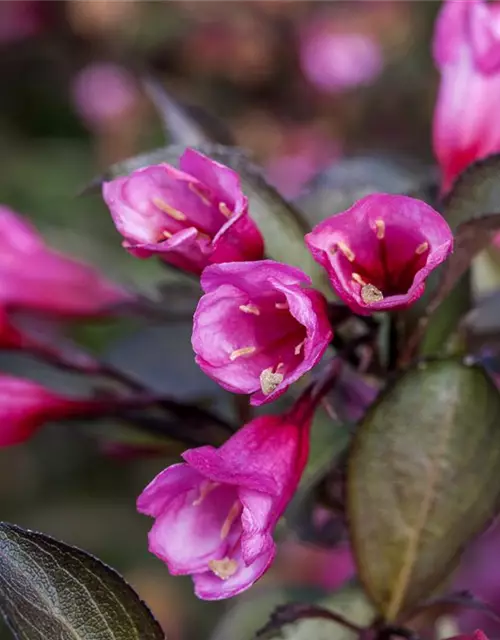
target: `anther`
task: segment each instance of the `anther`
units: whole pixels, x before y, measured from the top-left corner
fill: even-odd
[[[219,210],[225,217],[229,218],[232,216],[232,212],[224,202],[220,202],[219,205]]]
[[[376,220],[375,223],[376,231],[376,235],[377,239],[382,240],[385,236],[385,222],[382,220]]]
[[[277,388],[284,378],[283,374],[277,372],[273,372],[272,368],[267,368],[261,372],[260,377],[260,384],[263,394],[267,396],[273,392]]]
[[[248,347],[244,347],[233,351],[232,352],[229,357],[231,361],[233,361],[242,356],[249,355],[255,352],[257,347],[251,346]]]
[[[258,316],[260,315],[260,310],[256,305],[252,304],[247,304],[249,305],[240,305],[239,308],[242,312],[249,314],[252,314]]]
[[[235,574],[237,570],[238,566],[236,561],[227,557],[226,557],[221,560],[209,560],[208,565],[209,569],[218,577],[223,580],[226,580]]]
[[[188,185],[188,187],[192,193],[193,193],[198,197],[199,197],[204,204],[208,206],[212,204],[210,201],[194,183],[190,182]]]
[[[363,301],[367,304],[374,303],[378,302],[384,299],[383,293],[376,287],[371,284],[367,284],[362,287],[361,292],[361,297]]]
[[[417,255],[421,255],[427,251],[429,247],[429,246],[428,242],[424,242],[418,246],[415,250],[415,252]]]
[[[338,242],[337,245],[339,249],[350,262],[354,262],[355,258],[355,253],[351,250],[349,246],[343,242]]]
[[[167,239],[171,238],[173,234],[165,230],[162,233],[163,236]]]
[[[286,310],[290,307],[289,306],[287,302],[278,302],[280,303],[275,303],[275,308],[279,310]]]
[[[351,277],[355,282],[362,286],[365,286],[367,283],[363,279],[358,273],[352,273]]]
[[[174,219],[178,221],[184,221],[188,219],[185,214],[171,206],[160,198],[153,198],[152,203],[165,213]]]
[[[242,509],[242,505],[240,500],[236,500],[233,504],[230,510],[226,519],[223,524],[220,533],[220,537],[223,541],[228,535],[230,531],[232,525],[239,515]]]

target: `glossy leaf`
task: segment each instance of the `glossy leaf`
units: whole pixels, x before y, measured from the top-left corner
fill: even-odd
[[[89,554],[39,533],[28,531],[9,523],[0,523],[0,609],[16,638],[27,640],[55,639],[60,640],[162,640],[164,635],[160,627],[146,606],[119,574]]]
[[[304,244],[304,235],[310,230],[300,213],[277,192],[265,179],[260,168],[251,161],[241,149],[214,144],[203,144],[196,146],[201,152],[237,171],[241,178],[243,191],[249,199],[250,213],[264,236],[267,256],[275,260],[285,262],[303,269],[313,280],[314,286],[333,298],[325,272],[314,260]],[[179,159],[186,147],[182,145],[172,145],[133,157],[114,165],[101,177],[93,181],[89,188],[94,189],[104,181],[120,175],[126,175],[139,168],[152,164],[166,162],[177,166]]]
[[[366,589],[385,619],[393,622],[403,612],[430,596],[454,568],[465,545],[482,530],[497,512],[500,504],[500,487],[497,478],[500,461],[500,394],[481,367],[469,366],[457,360],[427,362],[407,372],[379,398],[358,427],[348,468],[347,481],[347,515],[359,572]]]

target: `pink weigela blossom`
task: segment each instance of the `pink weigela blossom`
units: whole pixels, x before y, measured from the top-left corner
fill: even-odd
[[[361,199],[350,208],[323,221],[304,239],[315,260],[327,270],[334,291],[356,314],[367,315],[375,311],[404,308],[416,301],[423,293],[426,279],[432,270],[445,260],[453,249],[453,235],[447,223],[441,215],[424,202],[406,196],[382,194],[374,194]]]
[[[99,411],[100,404],[92,400],[78,400],[63,397],[52,391],[32,381],[7,375],[0,374],[0,447],[4,447],[18,444],[30,438],[36,430],[48,421],[72,417],[88,412],[89,407],[93,414],[95,406]]]
[[[286,416],[262,416],[246,425],[219,448],[206,446],[186,451],[183,455],[185,462],[168,467],[155,478],[139,497],[137,505],[139,511],[156,519],[149,535],[149,550],[166,563],[173,575],[191,575],[194,581],[196,595],[203,599],[214,600],[232,597],[248,588],[263,575],[275,557],[275,544],[272,536],[274,528],[296,489],[308,457],[310,417],[293,410]]]
[[[299,269],[269,260],[252,262],[230,263],[210,266],[202,273],[201,284],[205,294],[200,300],[194,316],[192,343],[198,364],[205,373],[226,389],[235,393],[252,394],[251,403],[257,405],[274,400],[320,360],[332,337],[324,297],[314,289],[307,288],[311,280]]]
[[[154,165],[139,169],[126,177],[120,177],[103,185],[103,196],[118,230],[125,239],[123,246],[134,255],[144,258],[157,254],[162,260],[191,273],[200,274],[207,265],[215,263],[261,259],[263,255],[263,239],[257,227],[248,214],[248,201],[242,192],[239,177],[236,172],[192,149],[187,149],[180,160],[180,170],[166,164]]]
[[[448,191],[456,177],[470,164],[491,154],[500,152],[500,119],[499,115],[500,89],[500,2],[486,2],[482,0],[469,0],[465,1],[447,0],[438,16],[434,37],[434,59],[441,73],[441,81],[433,125],[433,136],[434,150],[442,171],[443,191]]]
[[[8,310],[38,311],[59,316],[74,317],[89,317],[102,315],[121,303],[131,300],[131,295],[119,286],[108,281],[95,269],[61,254],[48,247],[35,229],[12,210],[4,206],[0,206],[0,305]]]

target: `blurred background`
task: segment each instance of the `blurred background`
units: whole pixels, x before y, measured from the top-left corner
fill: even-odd
[[[72,0],[68,1],[0,0],[0,200],[32,219],[52,245],[101,267],[108,276],[151,295],[165,274],[154,261],[137,261],[120,248],[120,239],[99,196],[76,197],[82,187],[109,164],[166,143],[161,123],[140,81],[146,72],[160,79],[172,96],[216,114],[239,146],[245,147],[264,168],[268,178],[287,198],[299,197],[306,182],[331,165],[358,154],[373,158],[372,170],[383,173],[386,166],[404,173],[405,163],[432,163],[430,128],[438,78],[431,59],[432,26],[439,4],[432,1],[222,1]],[[169,459],[125,455],[112,438],[117,425],[101,423],[87,426],[49,426],[26,445],[0,451],[0,518],[49,534],[90,551],[123,573],[154,611],[171,640],[208,638],[216,627],[216,640],[233,639],[231,618],[219,621],[236,604],[197,602],[188,578],[171,578],[163,565],[147,552],[148,519],[135,513],[135,497]],[[214,387],[193,365],[189,349],[189,324],[141,329],[131,321],[87,325],[76,330],[78,339],[95,351],[128,349],[137,355],[156,343],[155,360],[141,364],[153,387],[182,399],[195,400],[214,394]],[[245,615],[257,628],[274,604],[287,597],[308,598],[313,593],[334,587],[352,574],[351,558],[342,544],[335,552],[317,549],[290,539],[283,544],[274,569],[249,593],[238,599],[248,604]],[[76,392],[86,385],[83,379],[53,371],[25,357],[0,354],[0,368]],[[313,450],[329,457],[336,445],[329,429],[316,429]],[[185,360],[175,358],[179,343],[184,346]],[[1,629],[0,638],[11,637]]]

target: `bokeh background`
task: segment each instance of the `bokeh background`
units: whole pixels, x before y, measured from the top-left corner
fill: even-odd
[[[137,261],[120,248],[120,239],[99,196],[77,197],[89,180],[113,162],[165,143],[162,124],[140,81],[145,73],[154,74],[173,95],[217,115],[239,145],[248,149],[265,170],[269,179],[290,199],[299,196],[305,184],[324,168],[357,154],[373,158],[373,171],[383,171],[386,162],[404,172],[405,162],[432,163],[431,122],[438,79],[431,58],[432,25],[439,5],[433,1],[224,1],[71,0],[67,1],[1,0],[0,11],[0,200],[31,218],[54,246],[100,266],[108,276],[151,295],[166,275],[154,261]],[[171,578],[163,565],[147,552],[148,519],[135,513],[135,496],[169,459],[124,455],[114,444],[115,423],[48,426],[27,445],[0,451],[0,518],[49,534],[90,551],[123,573],[155,612],[170,640],[207,639],[233,603],[204,603],[194,599],[189,578]],[[131,321],[80,326],[75,336],[93,350],[139,361],[141,372],[154,388],[190,400],[214,394],[214,386],[202,377],[191,361],[188,324],[142,327]],[[242,620],[218,624],[217,639],[246,637],[243,628],[258,627],[273,604],[286,597],[307,598],[316,590],[333,588],[352,572],[351,561],[343,546],[334,554],[289,540],[283,544],[275,567],[258,586],[238,600],[249,603]],[[87,381],[49,369],[25,357],[0,354],[0,367],[63,389],[80,391]],[[313,451],[328,457],[337,445],[330,423],[323,421],[323,429],[316,427]],[[141,359],[149,349],[155,352],[154,362]],[[184,359],[176,357],[178,345],[184,345]]]

